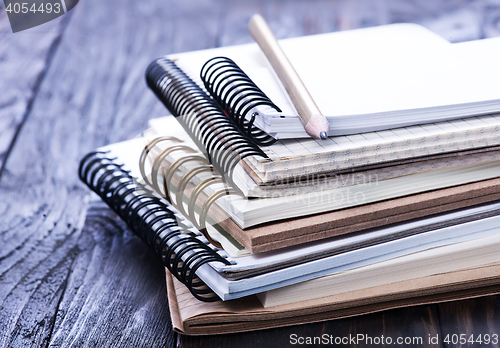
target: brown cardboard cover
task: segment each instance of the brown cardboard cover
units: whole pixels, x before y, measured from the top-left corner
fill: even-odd
[[[405,221],[494,201],[500,199],[500,178],[488,180],[422,193],[374,203],[311,216],[268,223],[243,230],[230,219],[224,219],[218,223],[251,253],[258,253],[331,237]]]
[[[194,298],[186,287],[178,281],[166,269],[166,277],[169,305],[174,329],[181,333],[191,335],[202,335],[241,332],[322,321],[370,313],[394,308],[471,298],[500,293],[500,264],[492,264],[483,266],[369,288],[338,295],[264,309],[255,296],[226,302],[202,302]]]

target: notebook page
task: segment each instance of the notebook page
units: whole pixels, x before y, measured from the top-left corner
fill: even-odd
[[[377,43],[366,43],[361,46],[352,45],[351,49],[358,50],[350,55],[337,54],[336,47],[325,47],[308,62],[299,55],[303,52],[314,47],[299,47],[285,43],[283,45],[289,56],[292,63],[319,107],[325,116],[358,115],[384,113],[394,110],[416,109],[468,103],[500,98],[500,94],[495,86],[500,76],[497,68],[500,57],[500,38],[476,41],[471,49],[468,44],[454,44],[432,49],[415,50],[409,54],[395,44],[392,48],[378,47]]]
[[[497,63],[500,59],[500,38],[409,50],[399,45],[380,46],[375,42],[368,42],[358,46],[355,41],[348,49],[348,54],[339,53],[336,46],[316,46],[306,42],[301,46],[283,43],[283,47],[319,108],[329,121],[332,135],[349,134],[452,119],[495,112],[500,109],[500,93],[494,84],[500,79]],[[307,137],[299,119],[270,114],[256,120],[257,126],[280,139],[288,138]],[[283,92],[274,88],[266,91],[271,100],[280,100],[282,104],[276,103],[287,112],[293,112],[289,105],[280,99]],[[264,87],[267,81],[256,76],[256,84]],[[305,56],[304,52],[311,52],[310,56]],[[249,75],[253,72],[248,67]]]
[[[357,38],[356,31],[343,32],[334,40],[326,41],[320,36],[299,38],[292,41],[280,40],[281,46],[321,111],[327,118],[342,115],[352,115],[406,108],[413,98],[399,87],[393,90],[393,80],[400,85],[402,73],[410,79],[423,79],[433,74],[436,66],[435,56],[443,57],[452,45],[442,40],[420,40],[411,35],[405,36],[404,31],[393,34],[387,31],[383,34],[366,32],[362,39]],[[283,114],[274,116],[276,119],[261,119],[257,124],[267,123],[287,127],[289,123],[287,117],[296,115],[295,109],[288,97],[285,89],[269,64],[266,65],[267,74],[245,62],[237,60],[238,64],[267,95],[274,102],[283,110]],[[392,96],[381,96],[381,90],[391,88]],[[415,73],[407,67],[418,63],[421,68]],[[413,86],[422,86],[416,82]],[[297,126],[294,122],[290,127]],[[424,71],[427,76],[421,76]],[[361,103],[359,97],[363,98]]]
[[[302,139],[296,139],[282,140],[270,146],[261,148],[269,156],[270,160],[252,157],[246,158],[257,170],[256,174],[260,176],[263,181],[269,181],[316,173],[319,165],[323,172],[328,172],[370,164],[387,162],[400,159],[418,157],[496,145],[500,144],[500,115],[495,114],[429,124],[405,127],[381,131],[342,136],[331,137],[326,140]]]
[[[498,177],[500,168],[500,161],[488,162],[490,163],[466,165],[455,168],[446,168],[389,179],[376,182],[370,181],[357,185],[342,187],[337,189],[306,193],[298,195],[249,200],[236,196],[232,196],[218,202],[219,206],[229,214],[233,220],[242,228],[246,228],[262,223],[337,210],[409,195]]]
[[[372,54],[379,52],[379,61],[383,62],[389,58],[396,61],[406,60],[418,52],[445,48],[452,45],[444,39],[422,27],[412,24],[395,24],[383,26],[280,40],[285,52],[297,56],[294,58],[310,63],[309,55],[314,59],[329,53],[331,48],[335,48],[335,56],[341,59],[352,60],[352,56],[364,56],[367,49],[377,48]],[[294,120],[299,122],[299,130],[303,128],[297,118],[296,112],[286,92],[264,55],[256,44],[250,44],[177,54],[168,56],[197,83],[202,85],[199,75],[201,68],[206,61],[216,56],[225,56],[234,60],[281,109],[282,107],[285,121]],[[315,81],[317,85],[322,88],[325,84]],[[263,118],[258,118],[255,123],[259,125]],[[318,64],[313,61],[313,66]],[[391,66],[390,62],[385,64]]]
[[[186,291],[177,286],[178,281],[167,272],[166,279],[171,315],[178,317],[182,315],[173,312],[181,311],[185,319],[181,324],[176,326],[174,321],[174,328],[186,334],[199,335],[229,333],[313,322],[369,313],[376,311],[404,306],[438,302],[443,301],[492,294],[494,290],[467,292],[459,294],[455,291],[496,284],[500,267],[497,263],[482,267],[474,268],[380,286],[314,300],[297,302],[291,304],[265,309],[260,305],[243,303],[235,306],[230,302],[212,302],[207,305],[193,302],[185,307],[171,305],[171,301],[183,297]],[[203,307],[199,311],[196,307]]]
[[[186,288],[166,270],[166,278],[169,303],[172,316],[182,317],[182,327],[176,327],[189,334],[228,333],[248,330],[247,323],[258,324],[253,329],[259,328],[263,329],[278,325],[279,318],[288,317],[294,312],[293,317],[338,309],[370,303],[381,302],[429,294],[456,290],[456,286],[463,288],[478,281],[492,279],[498,276],[500,269],[500,265],[495,264],[466,269],[454,272],[449,272],[416,279],[359,290],[343,294],[289,304],[265,309],[255,297],[250,297],[242,301],[214,302],[206,303],[195,300]],[[302,323],[315,321],[314,318],[309,317],[289,323],[281,323],[281,325]],[[213,331],[202,329],[209,326],[216,327]],[[232,323],[239,323],[240,325],[227,328]],[[176,305],[172,307],[171,301],[176,301]],[[332,318],[337,317],[332,313]],[[392,308],[388,304],[386,308]],[[246,321],[251,318],[250,322]]]
[[[272,296],[273,300],[272,306],[295,302],[299,299],[306,300],[344,293],[386,284],[428,276],[436,274],[460,270],[500,262],[499,255],[494,251],[500,244],[500,235],[495,235],[471,241],[463,242],[431,249],[407,255],[347,271],[266,292],[258,298],[264,301]]]

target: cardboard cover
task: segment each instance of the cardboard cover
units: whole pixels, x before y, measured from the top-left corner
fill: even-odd
[[[489,295],[500,293],[500,264],[491,264],[484,266],[446,273],[354,291],[348,293],[264,309],[255,296],[224,302],[202,302],[194,298],[186,287],[178,281],[166,269],[166,278],[169,306],[174,330],[183,334],[194,335],[222,334],[263,329],[337,319],[395,308],[457,300]]]
[[[326,238],[369,229],[410,220],[490,202],[500,199],[500,178],[488,180],[432,191],[374,203],[311,216],[268,223],[243,230],[230,219],[219,219],[219,224],[251,253],[258,253]]]

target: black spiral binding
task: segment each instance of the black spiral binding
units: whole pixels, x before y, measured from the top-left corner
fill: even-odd
[[[218,104],[173,62],[167,58],[160,58],[151,63],[146,72],[146,78],[148,85],[169,110],[179,121],[187,132],[196,143],[199,148],[207,150],[207,156],[218,172],[225,177],[228,182],[232,185],[232,173],[237,163],[242,159],[248,156],[260,156],[268,159],[266,154],[261,150],[257,144],[264,144],[270,138],[266,133],[255,135],[240,130],[231,118],[228,118]]]
[[[154,195],[153,191],[134,180],[129,171],[123,169],[122,165],[115,163],[116,158],[108,158],[106,152],[95,151],[88,154],[81,160],[79,168],[79,178],[104,200],[128,225],[136,234],[154,250],[164,264],[176,278],[187,286],[195,298],[204,301],[215,301],[220,299],[196,276],[196,271],[203,265],[209,262],[221,262],[226,265],[232,264],[218,253],[219,249],[199,239],[201,233],[191,231],[171,209],[166,201]]]
[[[272,108],[281,113],[281,109],[270,100],[267,96],[242,70],[234,61],[226,57],[216,57],[207,61],[203,66],[201,70],[200,75],[205,87],[212,97],[218,103],[228,116],[234,120],[237,126],[252,138],[260,145],[268,146],[277,141],[252,124],[259,115],[251,110],[258,107],[267,106]],[[244,116],[251,115],[250,121]]]

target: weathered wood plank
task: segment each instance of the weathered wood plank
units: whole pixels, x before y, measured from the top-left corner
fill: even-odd
[[[160,55],[252,41],[246,31],[246,21],[252,12],[263,13],[279,38],[405,21],[421,23],[456,41],[500,35],[500,4],[496,0],[454,1],[347,0],[343,1],[219,1],[211,0],[193,1],[110,1],[85,0],[76,6],[66,27],[47,36],[14,40],[0,36],[2,50],[0,109],[1,114],[0,139],[8,139],[0,150],[0,156],[8,149],[19,126],[26,119],[10,154],[0,181],[0,314],[0,347],[41,346],[140,346],[225,347],[287,344],[292,329],[305,333],[364,333],[372,335],[423,335],[453,324],[452,315],[438,317],[433,306],[409,308],[336,321],[236,335],[199,338],[176,336],[171,329],[166,302],[163,269],[141,242],[106,206],[94,197],[88,202],[89,192],[76,177],[78,161],[85,153],[99,146],[131,138],[146,127],[148,118],[164,115],[165,109],[145,86],[143,74],[149,62]],[[5,87],[15,82],[20,92],[14,100]],[[462,305],[453,303],[439,309],[443,313],[452,313]],[[10,69],[15,71],[7,81],[2,73]],[[33,57],[20,58],[31,47]],[[497,325],[496,321],[480,321],[481,325]],[[464,317],[470,317],[471,312],[463,311]]]
[[[12,33],[3,2],[0,2],[0,72],[2,88],[0,95],[0,173],[12,144],[30,108],[39,86],[44,77],[54,51],[57,47],[58,41],[64,29],[67,18],[61,18],[24,32]]]
[[[109,211],[103,203],[92,204],[88,212],[86,222],[77,244],[68,257],[73,261],[64,285],[64,293],[60,297],[49,343],[56,346],[164,346],[174,338],[168,312],[163,268],[140,239],[132,235],[120,219]]]
[[[392,310],[352,318],[348,318],[325,322],[274,329],[236,334],[222,335],[207,337],[197,337],[179,336],[179,347],[185,348],[240,347],[288,347],[299,346],[299,336],[304,343],[307,337],[312,338],[313,344],[307,347],[334,346],[355,346],[366,347],[375,346],[378,341],[380,344],[383,336],[387,347],[389,341],[396,345],[398,338],[411,338],[403,347],[419,347],[426,346],[419,343],[428,340],[429,335],[434,336],[439,333],[434,306],[419,306]],[[317,337],[316,342],[313,337]]]
[[[129,232],[122,221],[107,209],[102,202],[92,204],[83,231],[72,227],[73,235],[60,234],[62,238],[46,238],[37,245],[38,249],[54,250],[47,255],[32,251],[29,255],[39,263],[33,267],[24,260],[12,270],[21,273],[26,266],[31,268],[3,300],[2,312],[16,314],[2,318],[1,332],[11,331],[10,338],[1,343],[7,347],[24,347],[36,342],[41,346],[52,344],[58,346],[111,346],[115,345],[162,346],[173,339],[169,318],[163,275],[163,267],[149,252],[143,242]],[[55,251],[50,242],[59,244]]]
[[[106,206],[99,205],[92,210],[82,230],[88,206],[85,199],[90,193],[77,178],[78,160],[87,152],[99,146],[133,137],[146,127],[148,118],[165,114],[164,108],[144,84],[144,73],[147,65],[155,58],[168,52],[207,47],[214,44],[217,22],[212,19],[219,8],[192,1],[190,6],[178,7],[177,2],[89,1],[79,3],[72,11],[72,16],[33,102],[26,121],[13,148],[0,182],[0,231],[3,244],[0,254],[0,346],[48,345],[151,346],[171,344],[174,335],[170,330],[162,267]],[[198,24],[189,30],[193,21]]]
[[[500,36],[500,1],[490,0],[492,1],[486,1],[479,6],[479,10],[481,15],[481,20],[482,24],[481,28],[485,38]]]
[[[441,327],[440,338],[444,343],[444,347],[454,347],[458,346],[465,347],[475,347],[479,346],[490,347],[500,347],[500,295],[448,303],[438,304],[438,313]],[[489,335],[486,339],[485,335]]]

